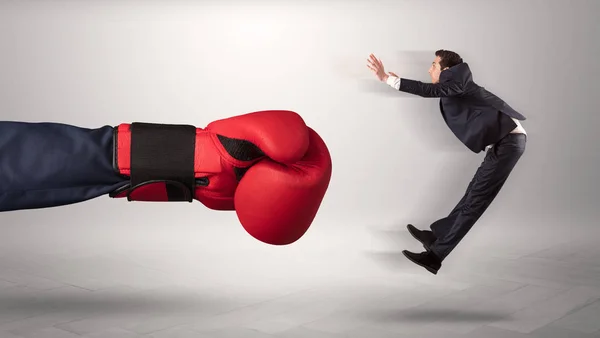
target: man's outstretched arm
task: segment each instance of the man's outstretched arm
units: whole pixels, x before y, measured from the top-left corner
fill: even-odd
[[[433,84],[399,77],[390,75],[386,78],[386,83],[393,88],[397,90],[424,97],[448,97],[461,95],[463,92],[463,87],[460,83],[452,81],[443,83]]]
[[[392,72],[387,73],[384,68],[383,63],[372,54],[369,57],[367,67],[373,71],[379,80],[386,83],[396,89],[405,92],[423,97],[448,97],[461,95],[464,89],[462,83],[452,80],[442,83],[432,84],[400,77]]]

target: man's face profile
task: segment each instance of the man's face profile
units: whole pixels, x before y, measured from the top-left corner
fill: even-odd
[[[430,75],[432,83],[438,83],[439,81],[440,74],[442,70],[441,69],[440,63],[441,59],[438,55],[436,57],[432,63],[431,66],[428,71]]]

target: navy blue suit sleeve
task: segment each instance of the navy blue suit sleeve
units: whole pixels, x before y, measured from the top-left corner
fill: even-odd
[[[401,78],[399,90],[405,92],[423,97],[449,97],[462,95],[464,91],[464,86],[459,82],[453,80],[442,83],[433,84],[409,79]]]

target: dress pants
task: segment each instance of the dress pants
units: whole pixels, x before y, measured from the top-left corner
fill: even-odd
[[[527,134],[512,133],[503,138],[487,151],[485,158],[476,172],[463,197],[449,215],[433,223],[430,227],[437,239],[429,248],[442,262],[454,249],[478,220],[496,197],[515,166],[525,151],[527,138]]]
[[[81,202],[104,195],[126,184],[127,179],[119,175],[113,168],[113,127],[107,126],[94,129],[89,129],[58,123],[7,122],[0,120],[0,211],[6,211],[52,207]]]

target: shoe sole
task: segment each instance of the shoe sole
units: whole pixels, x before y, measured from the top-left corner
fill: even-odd
[[[437,275],[437,273],[438,271],[420,263],[414,260],[409,256],[407,255],[405,251],[403,251],[404,256],[409,260],[415,264],[424,268],[430,272],[431,273],[435,275]]]

